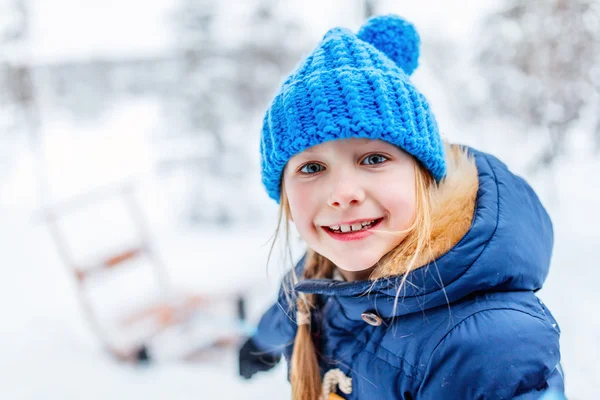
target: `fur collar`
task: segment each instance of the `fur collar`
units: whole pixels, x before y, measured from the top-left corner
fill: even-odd
[[[423,251],[413,264],[418,268],[428,264],[447,252],[458,243],[471,227],[475,209],[477,193],[479,184],[478,179],[478,173],[474,158],[465,147],[446,144],[447,175],[440,183],[432,188],[431,197],[431,223],[430,248]],[[415,256],[416,244],[401,258],[384,270],[380,268],[375,269],[370,279],[384,278],[403,274],[407,272],[407,267]]]

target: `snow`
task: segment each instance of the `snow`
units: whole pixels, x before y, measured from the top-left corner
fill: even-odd
[[[61,259],[40,213],[41,206],[99,187],[131,181],[136,183],[134,192],[149,220],[150,239],[164,260],[175,287],[216,293],[254,286],[249,319],[255,322],[274,297],[282,266],[275,262],[267,268],[268,241],[276,222],[276,206],[265,197],[262,203],[269,216],[259,225],[233,229],[183,229],[177,222],[181,187],[157,174],[155,161],[165,153],[150,140],[160,122],[156,98],[121,98],[113,104],[106,117],[90,126],[59,115],[45,115],[43,129],[45,159],[41,161],[49,184],[41,194],[36,187],[36,161],[27,141],[0,135],[0,226],[3,265],[0,283],[0,374],[0,399],[75,399],[138,398],[151,399],[224,398],[246,399],[291,397],[284,364],[247,382],[237,377],[236,353],[231,351],[209,364],[162,363],[137,368],[117,363],[103,351],[86,322],[76,298],[76,284]],[[598,240],[600,189],[598,182],[600,162],[583,142],[573,143],[577,156],[562,160],[553,171],[536,175],[527,174],[525,162],[534,145],[496,120],[466,130],[454,121],[425,65],[414,78],[430,99],[448,138],[495,154],[531,182],[554,220],[555,247],[549,279],[540,294],[562,328],[561,347],[569,399],[593,399],[600,390],[600,319],[595,317],[600,299],[596,287],[600,274],[594,262]],[[164,21],[173,2],[110,1],[36,0],[34,31],[28,50],[39,63],[79,59],[157,54],[172,46]],[[110,246],[135,237],[119,202],[114,200],[67,223],[77,258],[84,260]],[[429,26],[455,38],[468,38],[481,10],[481,2],[470,0],[459,7],[448,1],[430,2],[431,7],[424,7],[422,2],[397,2],[381,1],[385,11],[397,11],[413,21],[423,31]],[[356,10],[331,1],[316,10],[313,2],[302,2],[303,6],[290,6],[311,28],[316,41],[330,26],[342,25],[357,29],[360,18]],[[145,265],[140,265],[131,279],[138,282],[136,289],[142,289]],[[258,128],[254,136],[249,135],[249,147],[258,143]],[[261,191],[258,178],[254,190]]]
[[[235,351],[226,352],[220,360],[207,365],[166,363],[136,368],[117,363],[102,350],[89,328],[76,301],[74,281],[62,263],[43,225],[32,220],[29,213],[2,210],[0,217],[3,222],[0,232],[0,239],[4,244],[3,259],[8,261],[3,270],[8,278],[0,280],[0,292],[2,296],[0,307],[3,322],[0,326],[0,373],[3,383],[0,389],[0,397],[4,399],[33,399],[41,397],[67,399],[145,398],[149,399],[180,398],[237,398],[241,399],[278,398],[289,391],[283,365],[271,374],[260,377],[248,383],[237,378]],[[269,232],[247,232],[232,239],[229,235],[186,235],[180,238],[168,233],[156,237],[177,286],[190,286],[205,289],[209,282],[212,290],[224,287],[224,283],[248,284],[259,279],[264,282],[257,287],[264,287],[268,280],[260,253],[261,245],[268,237]],[[240,244],[246,263],[241,264],[238,256],[226,251],[231,239]],[[219,276],[216,281],[208,281],[207,276]],[[268,294],[264,300],[273,301]],[[257,307],[264,309],[265,301]],[[274,293],[272,287],[265,293]]]

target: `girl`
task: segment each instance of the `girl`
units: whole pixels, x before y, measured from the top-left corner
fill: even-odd
[[[282,86],[266,113],[260,144],[263,182],[269,195],[281,204],[280,220],[293,221],[309,250],[284,281],[278,302],[265,313],[254,336],[240,350],[240,374],[247,378],[276,364],[283,352],[287,361],[294,400],[341,399],[536,399],[551,391],[563,392],[558,325],[534,292],[540,289],[548,272],[553,240],[551,220],[530,186],[490,154],[443,144],[435,120],[425,97],[412,85],[409,76],[417,66],[419,39],[413,26],[395,15],[370,19],[356,35],[346,29],[332,29]]]

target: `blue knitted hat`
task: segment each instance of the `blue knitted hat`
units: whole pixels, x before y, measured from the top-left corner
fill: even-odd
[[[284,167],[291,157],[311,147],[327,141],[348,138],[360,138],[379,139],[394,144],[418,159],[437,182],[445,176],[446,170],[444,151],[437,124],[426,99],[411,83],[409,76],[417,67],[420,40],[413,25],[395,15],[373,17],[355,34],[343,28],[334,28],[327,33],[317,47],[284,82],[272,102],[264,118],[260,147],[261,157],[262,180],[270,197],[279,202],[281,178]]]

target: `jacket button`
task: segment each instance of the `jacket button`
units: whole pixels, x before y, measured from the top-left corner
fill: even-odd
[[[361,318],[368,324],[372,326],[378,326],[382,324],[382,320],[381,317],[376,314],[369,312],[365,312],[361,314]]]

